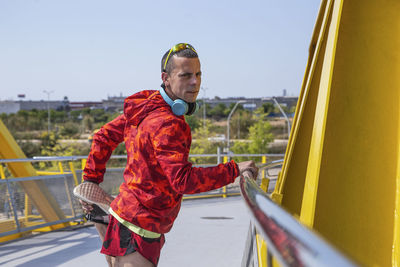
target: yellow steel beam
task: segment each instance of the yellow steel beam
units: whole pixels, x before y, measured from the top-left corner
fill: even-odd
[[[282,169],[275,188],[271,196],[273,200],[283,205],[291,213],[299,217],[300,213],[308,159],[315,113],[316,100],[318,95],[319,78],[323,64],[326,42],[325,34],[332,9],[333,1],[322,1],[321,5],[309,50],[309,57],[298,102],[288,145]]]
[[[42,181],[34,180],[36,181],[29,181],[19,182],[19,185],[22,187],[46,222],[48,222],[65,219],[64,213],[63,213],[58,204],[45,185]],[[26,157],[2,121],[0,119],[0,158],[4,159],[21,158],[26,158]],[[32,165],[28,162],[16,162],[7,164],[10,171],[14,177],[24,177],[35,176],[36,172]],[[69,224],[65,223],[61,225],[52,226],[53,230]]]
[[[342,1],[334,1],[334,6],[330,16],[329,31],[327,31],[327,42],[321,74],[316,109],[309,153],[310,157],[307,166],[306,180],[304,188],[303,199],[301,210],[300,220],[307,225],[312,227],[314,222],[315,209],[317,197],[319,177],[319,173],[322,160],[323,145],[325,133],[330,96],[332,78],[336,48],[336,43],[338,36],[338,31],[341,17]]]
[[[322,2],[310,49],[310,56],[303,83],[290,140],[281,174],[274,194],[288,210],[299,217],[302,222],[312,227],[337,247],[363,265],[372,266],[400,266],[400,180],[400,7],[400,0],[371,0],[367,1],[355,0],[330,0]]]

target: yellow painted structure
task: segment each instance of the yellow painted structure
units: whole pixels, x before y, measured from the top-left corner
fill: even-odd
[[[19,184],[24,190],[28,198],[37,209],[46,222],[50,222],[64,219],[66,218],[56,201],[43,182],[39,180],[35,180],[31,181],[27,181],[19,182]],[[0,121],[0,159],[7,159],[26,158],[26,157],[18,145],[1,120]],[[7,162],[8,168],[14,177],[23,177],[36,176],[36,172],[30,162],[13,162],[8,164]],[[58,229],[69,225],[69,222],[56,225],[50,226],[51,229]],[[21,220],[20,222],[23,227],[27,222],[27,220]],[[2,230],[7,226],[2,224]],[[30,215],[26,214],[25,219]],[[26,203],[28,205],[27,200]]]
[[[310,46],[308,61],[284,163],[272,198],[279,203],[306,225],[313,228],[340,250],[363,265],[370,266],[400,266],[400,63],[400,1],[396,0],[351,0],[323,0],[321,5]]]

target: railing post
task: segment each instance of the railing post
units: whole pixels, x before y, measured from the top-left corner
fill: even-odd
[[[18,233],[20,232],[20,226],[18,218],[17,210],[14,199],[14,194],[12,189],[9,183],[9,180],[5,178],[8,192],[8,199],[10,200],[11,204],[11,206],[13,214],[17,229]]]
[[[69,188],[68,186],[67,177],[64,175],[64,182],[67,198],[71,208],[72,216],[73,217],[75,217],[75,211],[74,209],[72,200]],[[61,174],[66,174],[64,172],[64,171],[61,160],[60,162],[59,160],[58,164],[59,166],[59,170]]]
[[[221,162],[221,148],[219,147],[217,147],[217,164],[220,164]]]
[[[70,170],[73,176],[74,180],[75,186],[78,186],[78,181],[75,169],[73,165],[73,162],[69,162],[69,164]]]
[[[85,181],[84,180],[83,178],[84,176],[84,172],[83,171],[85,167],[87,160],[86,159],[82,159],[81,162],[82,176],[81,174],[82,178],[81,176],[81,182]]]
[[[223,198],[226,198],[227,196],[227,189],[225,185],[222,189],[223,194]],[[228,162],[228,158],[229,157],[225,156],[224,157],[223,163],[227,163]]]
[[[269,182],[270,182],[269,178],[266,178],[265,171],[266,173],[265,169],[262,170],[261,179],[261,183],[260,187],[263,191],[267,193],[268,192]],[[266,156],[262,156],[262,164],[268,163],[267,162],[267,158]]]
[[[267,158],[264,154],[264,156],[262,156],[262,162],[260,163],[264,164],[267,163]],[[261,177],[262,179],[265,178],[265,169],[264,170],[263,168]]]
[[[24,196],[25,200],[25,208],[24,206],[25,212],[25,222],[28,222],[29,220],[29,218],[32,213],[32,204],[28,195],[25,192]]]
[[[14,208],[14,206],[12,204],[12,198],[11,200],[12,195],[10,193],[9,189],[7,189],[6,197],[5,201],[7,201],[10,208],[15,219],[15,215],[14,215],[16,211]],[[6,179],[4,169],[2,165],[0,165],[0,178],[4,180]],[[7,210],[7,217],[9,216]],[[8,186],[8,180],[7,182],[7,188]]]
[[[13,196],[14,195],[10,194],[8,180],[7,181],[8,198],[7,202],[8,201],[14,215],[14,218],[17,218],[17,211],[13,200]],[[25,219],[26,223],[28,221],[27,212],[28,211],[29,211],[27,204],[29,199],[26,193],[25,196]],[[1,179],[6,179],[4,169],[2,165],[0,163],[0,175]],[[19,223],[18,219],[16,219],[16,223],[18,230],[19,228]]]

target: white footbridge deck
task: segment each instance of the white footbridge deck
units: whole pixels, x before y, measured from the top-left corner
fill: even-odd
[[[171,231],[166,236],[166,242],[162,250],[158,267],[184,266],[188,267],[221,266],[240,266],[245,246],[250,220],[249,215],[241,196],[234,197],[194,200],[184,201],[179,215]],[[92,266],[108,266],[103,255],[99,253],[101,243],[95,228],[90,226],[40,234],[0,245],[0,266],[39,266],[44,267],[63,266],[67,267]]]

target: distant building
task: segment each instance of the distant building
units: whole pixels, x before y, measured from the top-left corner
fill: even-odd
[[[12,101],[1,101],[0,104],[0,114],[3,113],[9,114],[13,113],[17,113],[20,109],[20,104],[18,102]]]
[[[21,101],[23,100],[16,101],[12,101],[6,100],[8,101],[0,101],[0,113],[5,113],[7,114],[16,113],[21,110],[34,110],[32,109],[41,110],[47,110],[48,106],[51,109],[58,110],[62,109],[66,106],[64,101],[46,101],[42,100],[38,101]]]
[[[32,100],[25,101],[19,100],[21,101],[17,101],[20,105],[20,110],[34,110],[32,109],[41,110],[46,110],[49,108],[55,110],[59,110],[63,108],[64,106],[64,101],[47,101],[43,100],[37,101],[30,101]]]
[[[72,110],[79,110],[83,109],[88,108],[102,109],[103,107],[103,103],[101,102],[69,102],[69,108]]]
[[[111,112],[119,111],[123,111],[124,101],[126,97],[121,95],[122,96],[118,96],[108,97],[107,100],[102,100],[102,102],[103,108],[107,111],[113,111]]]
[[[15,113],[21,110],[30,110],[34,109],[41,110],[47,110],[49,104],[49,109],[58,110],[78,110],[88,108],[103,109],[110,112],[117,112],[123,110],[124,102],[126,96],[118,96],[108,97],[107,99],[100,102],[91,101],[79,102],[70,102],[66,96],[63,101],[47,101],[43,100],[37,101],[26,100],[10,101],[0,101],[0,113],[7,113],[5,114]],[[260,107],[265,103],[270,103],[274,104],[272,97],[254,98],[236,97],[222,98],[216,97],[213,99],[198,99],[199,103],[203,104],[204,102],[212,108],[221,103],[228,107],[240,101],[246,101],[241,105],[248,110],[254,110]],[[282,105],[291,108],[297,104],[298,97],[279,96],[274,98]]]

